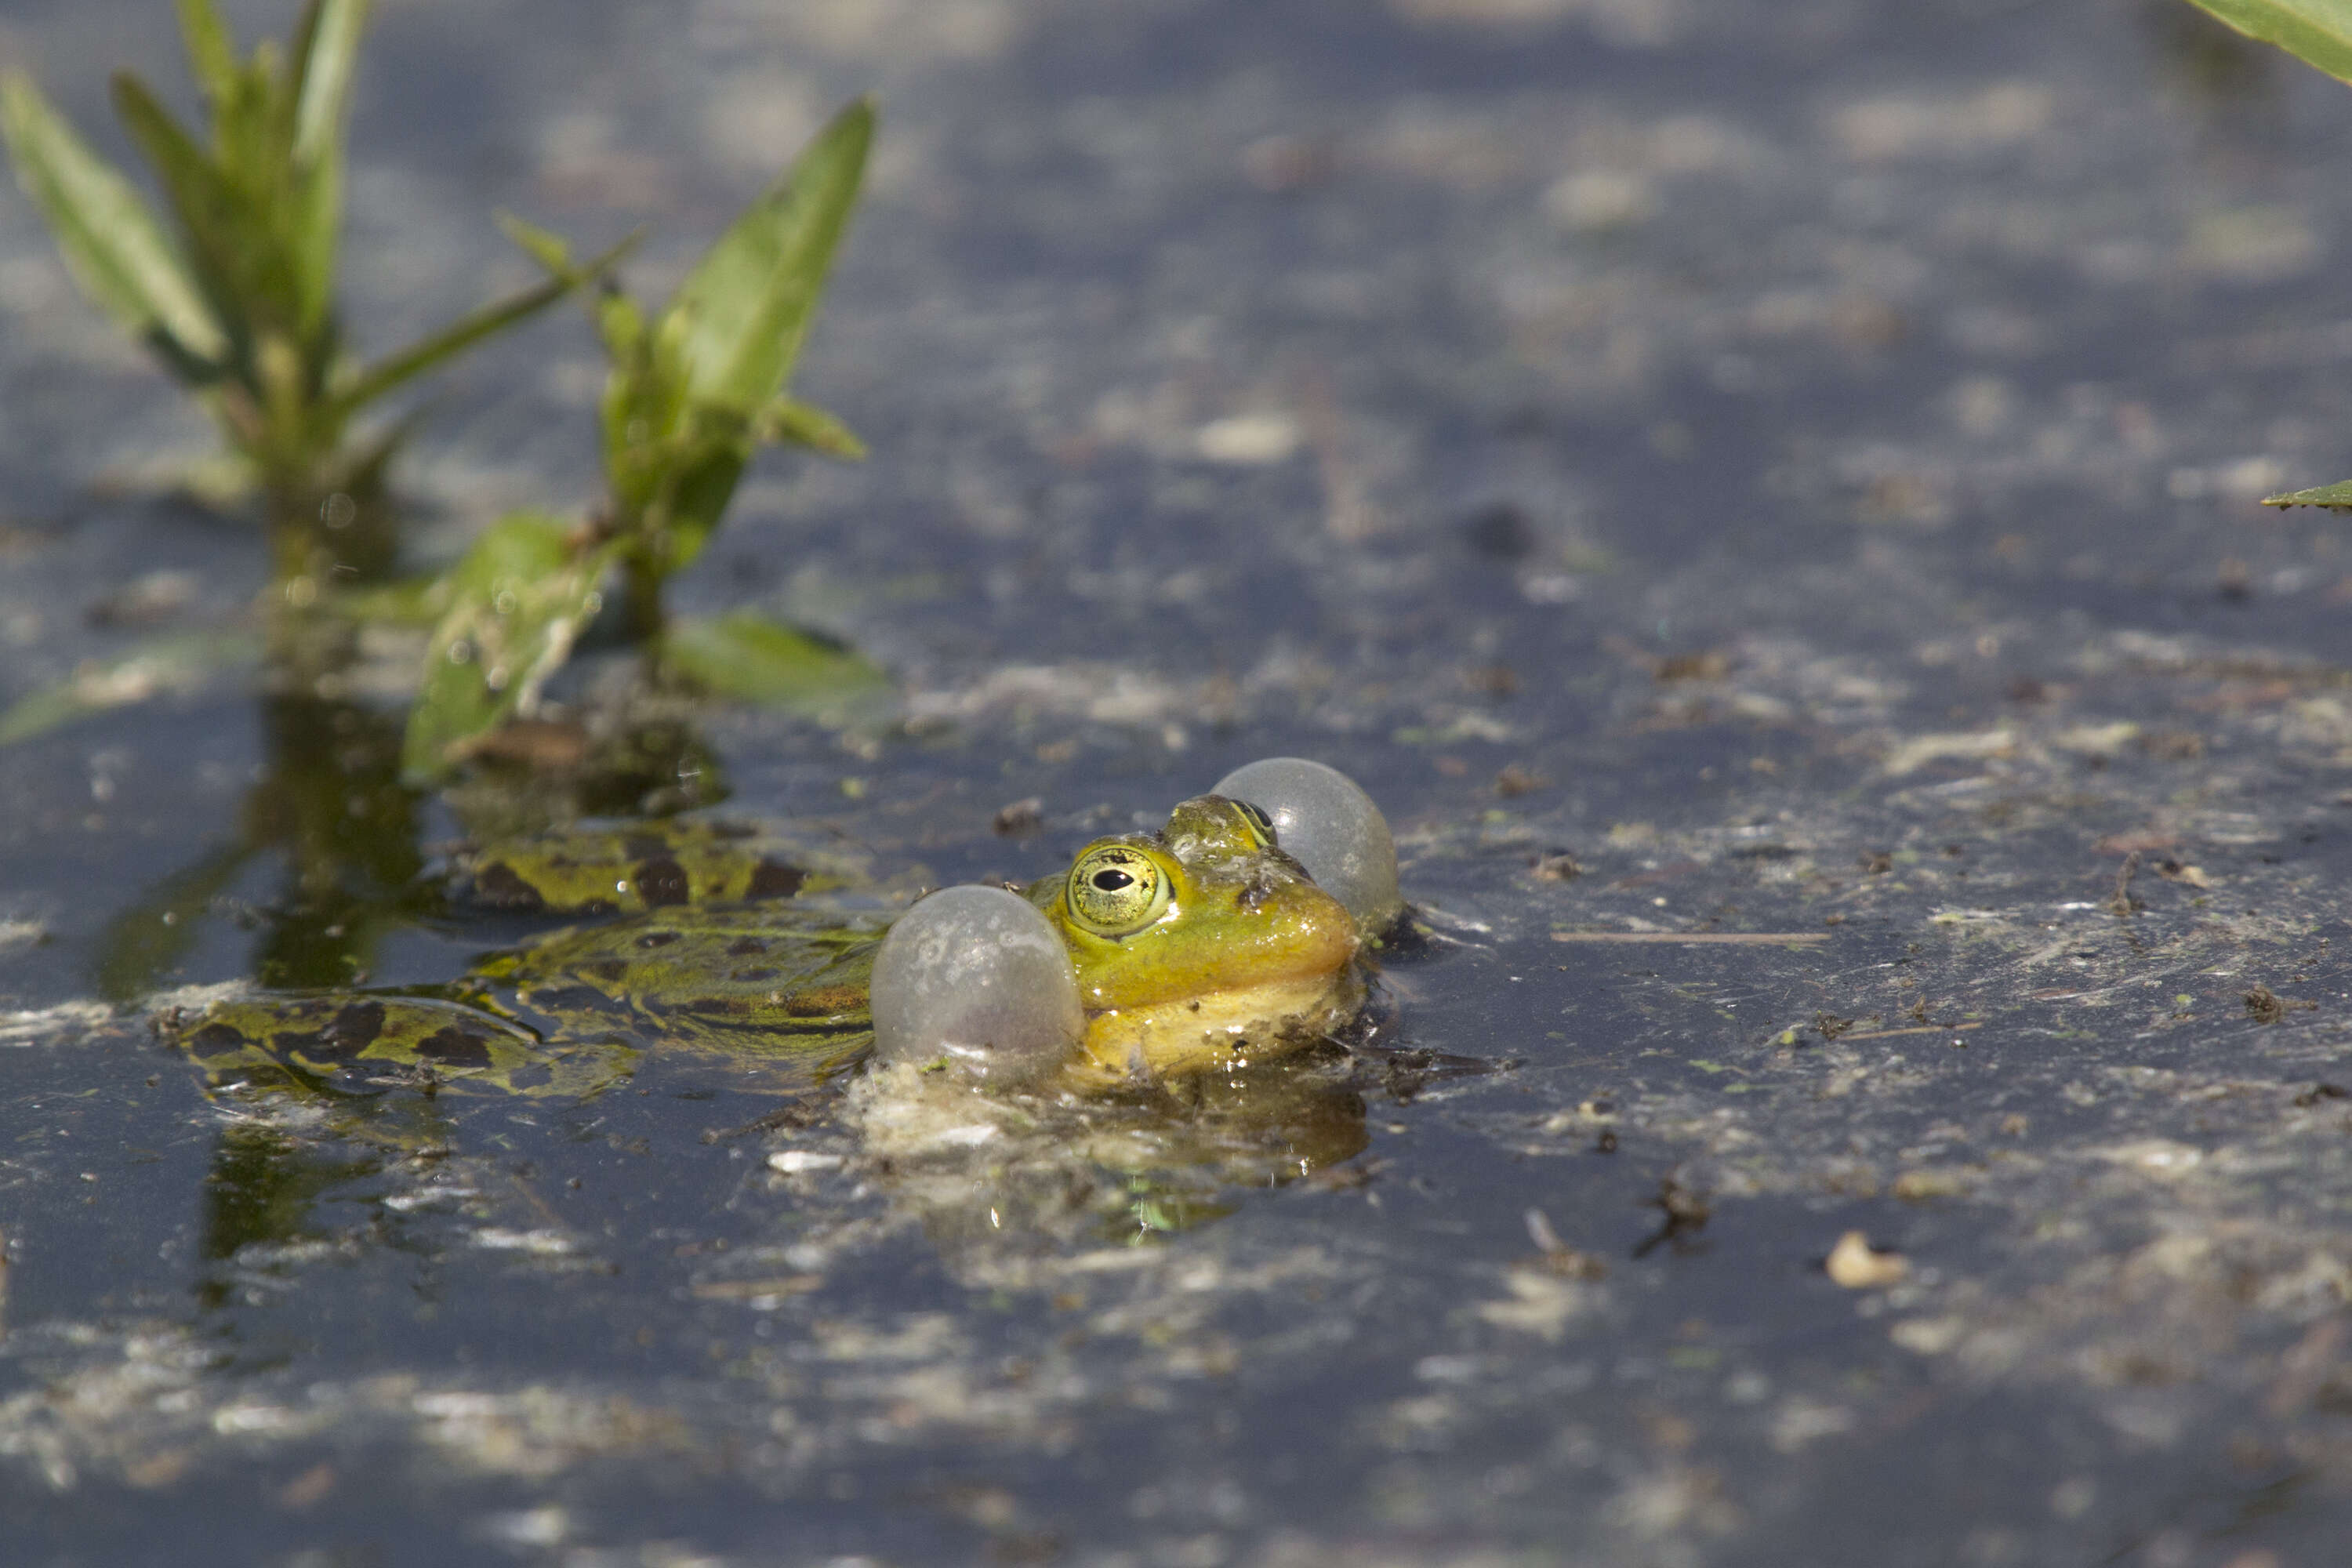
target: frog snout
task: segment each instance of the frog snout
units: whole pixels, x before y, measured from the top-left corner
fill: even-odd
[[[1338,900],[1309,882],[1293,884],[1263,902],[1258,912],[1271,914],[1281,935],[1272,945],[1286,975],[1294,977],[1336,973],[1354,961],[1363,942],[1356,920]]]

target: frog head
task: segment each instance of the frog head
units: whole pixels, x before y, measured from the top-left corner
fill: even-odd
[[[1272,1054],[1339,1026],[1360,1006],[1364,984],[1357,960],[1361,942],[1356,920],[1278,846],[1271,821],[1257,806],[1212,795],[1179,804],[1160,833],[1106,837],[1085,847],[1064,875],[1033,884],[1027,895],[1060,933],[1071,955],[1087,1026],[1080,1072],[1187,1074]]]

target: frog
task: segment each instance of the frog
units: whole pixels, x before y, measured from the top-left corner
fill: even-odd
[[[226,994],[164,1007],[154,1016],[156,1033],[194,1059],[215,1087],[240,1082],[364,1093],[408,1084],[423,1089],[586,1098],[628,1079],[649,1051],[710,1050],[768,1067],[782,1093],[813,1087],[856,1067],[873,1045],[868,984],[890,917],[827,901],[787,899],[737,904],[663,903],[604,923],[566,926],[478,960],[457,982],[441,986],[299,994]],[[1249,803],[1210,794],[1179,803],[1159,830],[1101,837],[1084,847],[1062,872],[1013,889],[1045,916],[1068,950],[1086,1020],[1083,1037],[1060,1070],[1060,1088],[1089,1093],[1124,1083],[1193,1077],[1290,1053],[1343,1026],[1363,1008],[1370,979],[1368,931],[1281,847],[1269,814]],[[504,875],[524,878],[526,857],[506,856]]]

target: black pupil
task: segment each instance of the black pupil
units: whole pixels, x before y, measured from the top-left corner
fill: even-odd
[[[1106,891],[1115,891],[1130,886],[1135,879],[1129,873],[1115,869],[1106,869],[1096,873],[1091,881],[1097,889]]]

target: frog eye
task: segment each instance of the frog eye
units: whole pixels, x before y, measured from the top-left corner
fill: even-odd
[[[1277,836],[1274,823],[1266,812],[1254,803],[1237,800],[1233,803],[1257,840],[1260,847],[1277,847]]]
[[[1132,846],[1108,845],[1087,852],[1074,864],[1067,881],[1067,902],[1075,921],[1091,933],[1107,937],[1124,937],[1153,922],[1166,910],[1172,895],[1171,880],[1150,855]]]

